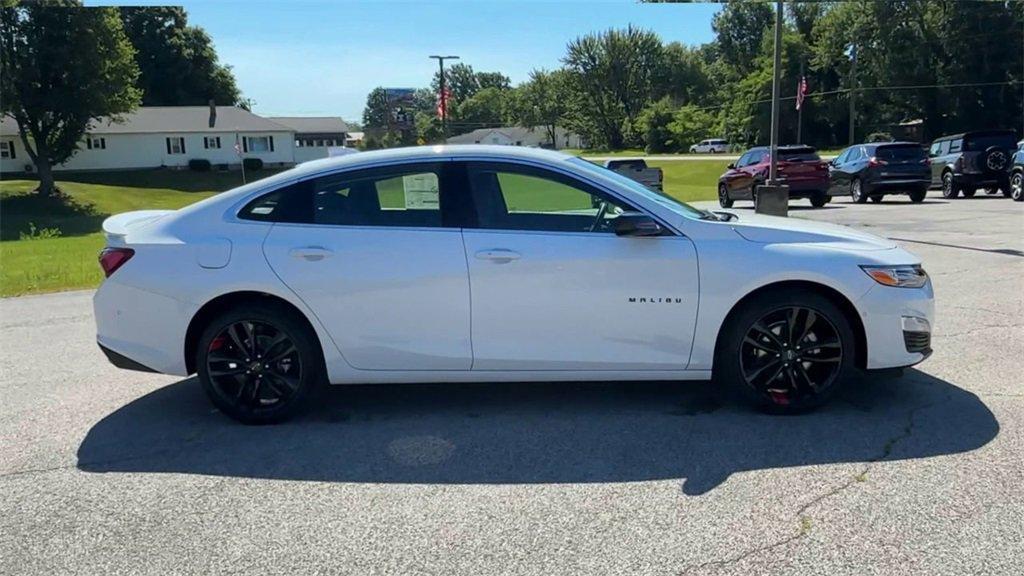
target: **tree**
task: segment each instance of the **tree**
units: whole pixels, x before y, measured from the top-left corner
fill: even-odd
[[[669,98],[665,97],[649,105],[641,114],[638,121],[640,130],[643,134],[646,153],[660,153],[677,151],[679,147],[669,126],[673,120],[675,110]]]
[[[572,96],[567,72],[563,70],[548,71],[542,70],[533,70],[528,81],[517,87],[509,102],[509,114],[511,121],[525,127],[532,128],[542,126],[552,147],[556,146],[557,127],[564,123],[570,108]]]
[[[139,86],[143,90],[142,103],[147,106],[204,105],[210,100],[223,105],[241,104],[241,95],[229,66],[220,64],[209,35],[201,28],[188,25],[186,13],[183,8],[174,6],[152,6],[148,7],[124,7],[119,9],[126,33],[136,51],[135,59],[140,71]]]
[[[140,100],[140,91],[134,86],[139,74],[132,49],[116,10],[109,8],[85,8],[65,0],[60,2],[30,3],[0,8],[0,67],[4,71],[0,78],[0,112],[11,115],[18,123],[20,138],[37,169],[40,179],[39,194],[48,195],[54,192],[52,165],[63,163],[74,155],[90,124],[102,118],[112,119],[135,108]]]
[[[715,42],[724,63],[739,76],[744,76],[753,69],[754,60],[760,53],[765,34],[773,29],[774,12],[770,4],[765,2],[729,2],[713,17],[712,28],[716,35]]]
[[[368,94],[362,118],[362,123],[366,129],[386,129],[389,125],[389,114],[386,93],[384,87],[376,87]]]
[[[507,91],[492,87],[479,90],[472,96],[456,104],[453,115],[453,125],[459,125],[470,130],[481,127],[494,126],[499,126],[504,123],[506,110]]]
[[[563,62],[572,73],[575,88],[584,106],[580,127],[589,132],[602,144],[611,148],[622,148],[626,143],[626,129],[633,126],[639,114],[652,99],[659,66],[663,65],[663,46],[657,34],[630,26],[623,30],[610,30],[577,38],[569,43]]]

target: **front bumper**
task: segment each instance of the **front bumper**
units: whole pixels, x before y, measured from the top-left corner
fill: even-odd
[[[930,280],[922,288],[899,288],[875,285],[859,300],[857,305],[865,331],[867,347],[866,369],[879,369],[905,367],[919,363],[931,355],[931,336],[934,325],[934,294]]]

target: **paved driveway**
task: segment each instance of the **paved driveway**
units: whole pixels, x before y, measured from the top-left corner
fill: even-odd
[[[824,410],[801,417],[768,417],[718,402],[707,383],[386,386],[336,388],[313,414],[284,426],[256,428],[235,425],[210,409],[194,380],[121,372],[109,366],[94,345],[89,292],[0,300],[0,574],[348,573],[353,574],[676,574],[681,573],[1024,574],[1024,205],[987,197],[949,202],[933,196],[926,204],[853,205],[842,199],[821,210],[793,210],[796,216],[847,223],[887,235],[923,257],[935,283],[938,318],[934,357],[901,379],[876,377],[862,382]]]

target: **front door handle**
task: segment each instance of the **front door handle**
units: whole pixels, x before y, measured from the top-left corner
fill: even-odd
[[[478,251],[475,255],[476,259],[490,260],[497,263],[505,263],[517,260],[521,257],[520,253],[511,250],[503,249],[489,249]]]
[[[306,246],[308,247],[292,248],[289,253],[292,257],[308,261],[320,261],[334,254],[331,250],[320,246]]]

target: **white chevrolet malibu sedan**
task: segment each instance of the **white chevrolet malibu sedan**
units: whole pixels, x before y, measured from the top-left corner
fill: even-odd
[[[103,225],[108,244],[99,258],[107,278],[94,297],[99,346],[116,366],[183,376],[195,373],[214,405],[226,414],[247,424],[279,421],[297,412],[325,383],[351,383],[713,379],[770,412],[797,412],[822,404],[855,372],[913,365],[929,356],[934,292],[918,258],[885,239],[847,228],[802,220],[699,210],[587,161],[555,152],[500,146],[438,146],[369,152],[311,162],[176,211],[141,211],[112,216]]]

